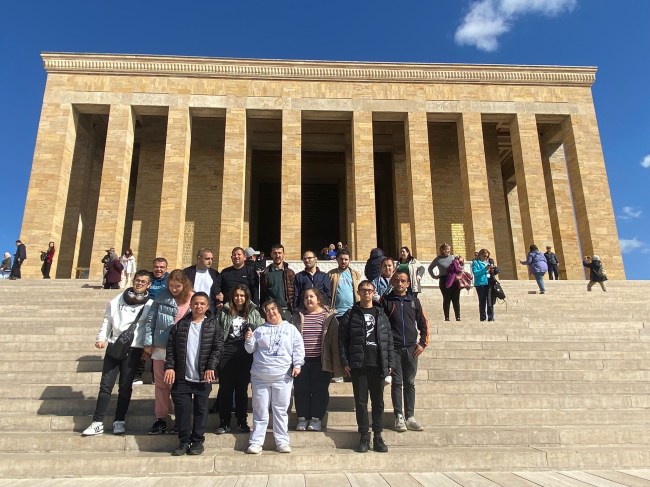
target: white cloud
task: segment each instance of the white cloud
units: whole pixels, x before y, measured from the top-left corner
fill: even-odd
[[[617,217],[624,220],[626,220],[640,218],[642,214],[642,210],[637,208],[628,206],[624,206],[622,209],[622,214]]]
[[[642,167],[646,168],[650,168],[650,154],[648,154],[642,159],[640,163]]]
[[[646,244],[638,239],[639,238],[634,237],[633,239],[625,239],[619,238],[619,242],[622,253],[629,253],[633,251],[641,249],[643,250],[647,248]]]
[[[512,29],[514,23],[520,16],[530,14],[542,15],[552,17],[574,10],[578,0],[475,0],[470,6],[469,10],[455,34],[455,42],[460,45],[472,45],[481,50],[491,52],[498,48],[498,38]]]

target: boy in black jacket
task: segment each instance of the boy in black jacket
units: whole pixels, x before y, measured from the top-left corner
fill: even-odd
[[[384,405],[383,394],[385,383],[390,382],[394,361],[393,339],[390,324],[381,307],[373,303],[374,286],[369,280],[363,280],[358,287],[360,301],[352,306],[339,320],[339,338],[340,360],[346,374],[352,378],[355,407],[358,430],[361,435],[359,444],[355,451],[363,453],[368,452],[370,443],[368,409],[368,394],[372,402],[372,430],[374,434],[373,449],[378,452],[387,452],[388,449],[382,438]]]
[[[204,434],[207,428],[208,412],[208,400],[215,377],[215,372],[222,353],[224,341],[223,332],[216,319],[212,317],[209,308],[209,296],[203,292],[196,292],[190,302],[191,314],[180,320],[170,333],[167,348],[164,381],[168,384],[173,384],[171,392],[176,412],[176,424],[178,428],[180,444],[172,453],[173,456],[189,455],[200,455],[204,450]],[[192,428],[189,429],[193,410],[194,416]]]
[[[402,432],[407,430],[420,431],[424,429],[416,420],[414,416],[415,402],[415,380],[417,369],[418,358],[423,352],[428,343],[428,323],[424,314],[421,304],[416,296],[408,293],[410,282],[409,275],[403,271],[396,271],[391,280],[393,291],[383,297],[381,303],[391,325],[395,350],[395,365],[391,390],[391,394],[395,417],[395,431]]]

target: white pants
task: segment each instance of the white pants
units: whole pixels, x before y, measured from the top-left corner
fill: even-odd
[[[293,379],[285,375],[283,379],[271,382],[263,381],[254,377],[251,379],[252,391],[253,423],[253,428],[250,437],[250,445],[263,445],[269,420],[269,406],[271,407],[273,418],[273,433],[276,446],[288,445],[290,441],[288,430],[288,410],[290,403]]]

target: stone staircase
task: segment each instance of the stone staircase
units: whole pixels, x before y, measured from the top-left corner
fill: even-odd
[[[476,294],[462,292],[462,322],[443,322],[439,290],[427,287],[421,295],[430,323],[430,345],[420,359],[416,390],[416,417],[426,426],[425,432],[384,432],[389,454],[357,454],[351,450],[358,442],[350,383],[332,384],[330,410],[324,432],[292,432],[292,455],[275,454],[270,432],[262,456],[244,455],[249,438],[242,434],[213,435],[218,418],[212,417],[204,456],[173,458],[168,453],[178,443],[175,435],[146,436],[153,419],[153,385],[136,386],[127,419],[127,436],[80,437],[80,432],[90,423],[101,373],[102,353],[92,347],[105,304],[116,292],[96,289],[92,281],[0,281],[0,392],[0,477],[197,475],[245,473],[370,472],[558,470],[604,468],[646,468],[650,466],[650,331],[648,327],[650,282],[608,282],[609,292],[586,292],[585,282],[547,282],[547,295],[537,295],[534,281],[504,281],[508,302],[496,306],[496,322],[479,323]],[[393,420],[389,388],[386,389],[385,427],[390,428]],[[107,416],[106,426],[109,431],[113,417]]]

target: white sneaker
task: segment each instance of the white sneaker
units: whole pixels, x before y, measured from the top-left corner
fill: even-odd
[[[90,436],[99,435],[103,434],[104,430],[103,423],[98,421],[93,421],[90,426],[89,426],[82,432],[82,436]]]
[[[298,417],[298,422],[296,427],[296,431],[306,431],[308,424],[308,422],[305,417]]]
[[[407,418],[405,423],[408,430],[415,431],[423,431],[424,427],[420,424],[418,423],[414,417],[415,416],[410,416],[412,417]]]
[[[399,432],[403,432],[407,431],[407,426],[406,426],[404,418],[402,414],[397,414],[395,420],[394,427],[395,431]]]
[[[260,454],[262,451],[262,445],[252,444],[250,444],[246,452],[246,453],[251,454]]]
[[[126,434],[125,433],[125,421],[115,421],[113,424],[113,434],[118,435]]]
[[[342,383],[344,382],[344,378],[342,377],[335,377],[331,379],[332,384],[333,383]]]
[[[277,451],[280,453],[291,453],[291,448],[289,444],[286,444],[282,445],[278,445],[277,447]]]
[[[307,430],[312,431],[321,431],[322,426],[322,422],[320,419],[316,418],[312,418],[309,422],[309,424],[307,428]]]

